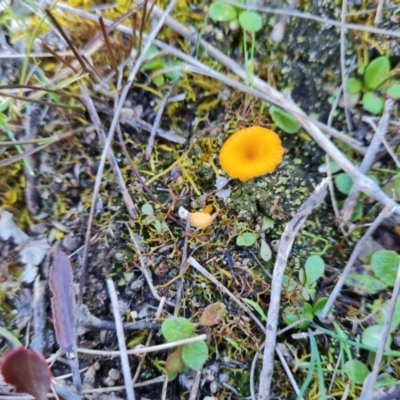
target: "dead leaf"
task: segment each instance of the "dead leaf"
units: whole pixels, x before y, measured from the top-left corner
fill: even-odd
[[[4,357],[1,364],[1,373],[6,383],[13,385],[16,391],[20,393],[29,393],[38,400],[47,400],[47,393],[49,392],[51,379],[52,374],[45,359],[42,354],[35,350],[28,350],[23,347],[19,347],[12,350],[7,354]]]
[[[23,249],[20,251],[19,256],[21,262],[25,265],[25,269],[21,279],[22,279],[22,282],[28,283],[32,283],[36,277],[38,269],[38,265],[41,263],[50,247],[46,239],[41,239],[27,242]]]
[[[54,261],[50,269],[50,277],[49,284],[53,297],[51,298],[52,310],[54,321],[54,326],[57,338],[60,345],[67,353],[73,351],[75,340],[75,318],[76,314],[75,305],[75,301],[72,284],[73,284],[73,277],[71,265],[68,257],[66,253],[60,251]]]
[[[0,235],[1,239],[5,241],[11,238],[15,244],[19,245],[25,242],[29,239],[29,236],[18,227],[13,220],[13,217],[11,213],[0,208]]]
[[[226,313],[226,307],[223,303],[219,302],[206,306],[203,312],[199,322],[200,325],[208,326],[212,326],[217,324],[221,322],[223,319]]]

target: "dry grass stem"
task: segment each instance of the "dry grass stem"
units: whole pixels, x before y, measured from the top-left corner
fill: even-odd
[[[126,186],[124,178],[121,172],[116,159],[113,152],[110,147],[108,154],[108,159],[119,189],[119,190],[127,208],[127,210],[131,218],[136,218],[137,216],[136,206],[135,206]],[[80,82],[79,84],[82,95],[82,99],[86,106],[90,117],[95,127],[98,134],[98,138],[102,146],[104,146],[106,139],[105,131],[89,93],[89,92],[84,84]]]
[[[132,383],[135,384],[135,383],[138,379],[143,366],[146,358],[146,352],[145,354],[141,356],[139,363],[133,378]],[[159,319],[164,308],[165,303],[166,299],[165,297],[162,297],[156,312],[155,317],[157,319]],[[149,347],[154,334],[154,333],[155,332],[151,331],[148,336],[145,345],[145,347]]]
[[[227,295],[247,313],[253,320],[256,324],[262,331],[265,335],[266,331],[265,328],[258,318],[254,315],[250,309],[235,296],[210,273],[196,261],[193,257],[189,257],[187,261],[193,267],[199,272],[213,283],[216,287],[222,291]]]
[[[370,170],[375,160],[377,152],[381,146],[381,138],[385,137],[387,132],[391,116],[393,112],[395,101],[392,99],[387,99],[385,103],[384,111],[378,125],[378,128],[368,148],[367,152],[358,169],[358,171],[364,175]],[[354,184],[342,208],[341,214],[344,222],[346,222],[350,220],[352,216],[360,194],[360,188]],[[356,181],[353,177],[353,182],[357,182]]]
[[[399,264],[395,283],[391,297],[389,309],[385,316],[385,322],[382,331],[377,351],[375,354],[375,358],[372,370],[364,383],[362,392],[359,400],[371,400],[373,396],[373,389],[377,381],[378,375],[381,368],[381,362],[383,358],[383,355],[387,346],[387,340],[389,336],[390,332],[391,325],[397,304],[398,299],[400,291],[400,264]]]
[[[126,351],[126,355],[140,355],[146,353],[161,351],[169,349],[187,344],[192,343],[199,341],[206,340],[208,335],[203,334],[193,337],[174,342],[166,343],[165,344],[148,347],[140,347]],[[108,351],[94,350],[82,348],[78,348],[77,351],[79,353],[96,355],[101,356],[120,356],[122,351]]]
[[[195,374],[195,375],[192,387],[190,393],[189,400],[196,400],[198,395],[200,384],[202,372],[202,370],[198,370]]]
[[[295,237],[308,217],[314,209],[320,205],[326,196],[328,184],[326,177],[315,189],[311,196],[307,200],[299,209],[291,221],[286,226],[281,238],[273,272],[273,277],[271,285],[271,296],[269,308],[267,316],[268,320],[265,331],[267,332],[263,359],[262,370],[260,376],[259,394],[258,399],[263,400],[269,399],[273,370],[273,365],[278,325],[281,292],[283,277]]]
[[[135,400],[135,396],[133,388],[129,361],[126,347],[125,336],[121,317],[119,307],[117,295],[115,289],[114,283],[112,279],[107,279],[107,286],[112,306],[112,309],[116,326],[116,331],[120,353],[122,371],[124,379],[126,394],[128,400]]]
[[[148,36],[147,41],[140,56],[137,59],[127,79],[127,82],[123,89],[117,104],[114,116],[112,120],[103,150],[96,177],[95,185],[93,190],[92,201],[92,205],[87,225],[87,229],[85,237],[84,253],[82,258],[80,282],[80,288],[78,302],[78,306],[82,304],[86,271],[86,267],[88,256],[90,239],[96,204],[106,160],[111,143],[116,129],[119,122],[119,118],[127,96],[143,61],[148,50],[159,31],[164,24],[165,19],[175,6],[177,0],[171,0],[171,1],[163,14]]]
[[[380,225],[384,219],[389,217],[392,211],[392,207],[389,205],[382,210],[374,221],[369,227],[363,236],[358,242],[353,251],[346,265],[342,271],[339,279],[329,297],[327,302],[324,307],[319,317],[321,321],[325,321],[328,314],[343,286],[351,269],[359,254],[368,239]]]

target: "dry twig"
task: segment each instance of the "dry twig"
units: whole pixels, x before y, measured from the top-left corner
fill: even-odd
[[[271,297],[268,314],[268,321],[266,327],[266,333],[267,333],[265,345],[262,370],[260,375],[259,400],[265,400],[269,398],[273,371],[273,365],[276,341],[280,303],[280,299],[283,277],[293,243],[296,236],[303,224],[314,209],[320,205],[326,196],[328,184],[326,177],[315,189],[313,193],[299,209],[296,214],[286,227],[280,240],[279,248],[274,268],[271,286]]]
[[[253,320],[260,329],[265,333],[267,333],[263,325],[256,316],[252,313],[250,309],[235,296],[211,274],[192,257],[189,257],[187,261],[188,263],[209,280],[222,291],[226,294],[248,314]]]
[[[387,341],[390,331],[390,329],[398,298],[400,291],[400,266],[399,264],[396,280],[391,298],[390,303],[389,309],[385,317],[385,323],[383,327],[379,344],[375,357],[374,363],[372,371],[368,376],[364,383],[362,392],[359,400],[370,400],[373,396],[373,389],[376,383],[380,369],[381,369],[381,363],[385,349],[387,346]]]
[[[361,250],[365,245],[365,244],[368,239],[380,225],[384,219],[389,217],[392,211],[392,207],[389,205],[383,209],[374,221],[369,227],[363,236],[358,242],[353,251],[349,259],[340,276],[340,277],[333,290],[319,317],[321,321],[325,320],[329,312],[341,290],[353,265],[357,258]]]
[[[384,113],[383,114],[378,125],[378,129],[371,142],[366,154],[359,167],[358,171],[364,175],[369,171],[373,164],[377,153],[381,145],[381,138],[384,138],[387,132],[390,120],[390,117],[393,111],[394,105],[394,99],[387,99],[385,103]],[[344,221],[348,221],[350,220],[360,195],[360,189],[357,184],[353,186],[343,206],[341,213]],[[356,182],[354,178],[352,182]]]
[[[111,148],[110,147],[108,154],[108,159],[109,161],[120,192],[127,208],[129,215],[133,218],[137,217],[136,207],[131,198],[128,191],[123,177],[119,167],[117,161]],[[106,141],[106,137],[104,128],[101,122],[89,93],[85,85],[81,82],[79,82],[80,89],[82,94],[82,99],[86,106],[90,117],[97,131],[99,140],[102,146],[104,146]]]
[[[126,394],[128,400],[135,400],[135,396],[133,388],[129,362],[126,345],[124,331],[121,317],[119,309],[117,294],[116,293],[114,283],[112,279],[107,279],[107,285],[112,306],[112,310],[114,315],[118,343],[120,351],[121,365],[125,384]]]
[[[87,229],[85,237],[84,253],[82,258],[80,282],[80,288],[78,301],[78,305],[82,304],[85,280],[86,276],[86,267],[88,256],[91,233],[98,194],[100,189],[101,181],[109,148],[113,139],[114,133],[119,121],[119,117],[129,91],[137,73],[138,72],[147,52],[159,31],[164,24],[165,19],[175,6],[177,0],[171,0],[165,11],[149,35],[146,43],[141,54],[138,58],[127,79],[127,83],[124,87],[120,96],[114,116],[111,123],[102,154],[97,173],[92,198],[92,205],[87,225]]]

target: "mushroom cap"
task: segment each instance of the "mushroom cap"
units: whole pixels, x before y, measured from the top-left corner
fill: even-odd
[[[236,178],[243,182],[273,172],[282,161],[284,151],[279,136],[274,132],[268,129],[258,126],[254,126],[240,130],[229,137],[222,146],[219,157],[220,163],[223,170],[232,178]]]
[[[191,225],[197,228],[204,229],[211,225],[216,215],[211,215],[207,213],[201,212],[192,212],[194,213],[189,213],[189,220]]]

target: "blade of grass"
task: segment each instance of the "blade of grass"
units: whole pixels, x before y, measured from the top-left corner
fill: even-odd
[[[57,107],[65,109],[73,110],[78,111],[84,111],[83,107],[74,106],[53,102],[49,102],[42,100],[40,100],[23,96],[11,94],[12,93],[2,92],[0,90],[0,96],[2,96],[12,98],[16,100],[21,100],[27,102],[35,103],[46,106],[51,107]]]
[[[304,397],[304,395],[309,386],[310,385],[313,378],[314,368],[315,370],[316,355],[314,350],[313,352],[313,339],[315,342],[315,338],[310,331],[309,337],[310,336],[311,357],[309,364],[310,367],[309,367],[308,371],[307,376],[300,389],[300,393],[296,398],[296,400],[299,400]]]

